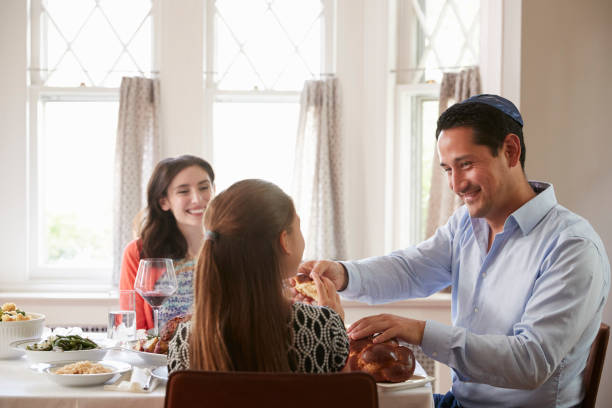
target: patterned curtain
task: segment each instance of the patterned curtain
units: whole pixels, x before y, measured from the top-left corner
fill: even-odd
[[[159,124],[160,114],[160,87],[159,80],[139,77],[124,77],[121,82],[120,93],[120,102],[115,157],[115,182],[113,240],[113,284],[118,285],[123,250],[128,243],[135,238],[133,223],[135,217],[146,204],[146,187],[152,171],[160,156],[160,128]]]
[[[444,174],[440,171],[439,164],[439,159],[437,149],[434,149],[434,156],[432,166],[432,174],[426,226],[426,237],[431,237],[435,232],[439,226],[444,225],[452,214],[462,203],[459,197],[448,187],[448,183]],[[481,82],[478,67],[473,67],[457,73],[444,73],[440,88],[439,107],[439,113],[441,114],[451,105],[474,95],[480,94],[481,90]]]
[[[298,214],[303,218],[302,229],[306,243],[304,259],[345,259],[344,214],[342,204],[342,150],[340,126],[340,111],[338,89],[338,82],[336,78],[329,78],[324,80],[316,80],[306,81],[301,96],[301,106],[296,144],[293,189],[293,196]]]

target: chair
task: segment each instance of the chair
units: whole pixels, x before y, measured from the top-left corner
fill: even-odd
[[[610,332],[610,328],[607,324],[601,323],[598,333],[592,344],[585,368],[583,382],[585,389],[585,396],[582,404],[582,408],[594,408],[606,353]]]
[[[289,406],[293,408],[337,408],[341,407],[362,408],[378,408],[377,388],[373,377],[364,373],[307,374],[295,373],[222,372],[221,372],[186,370],[172,373],[168,380],[164,408],[183,408],[200,407],[223,408],[283,408]]]

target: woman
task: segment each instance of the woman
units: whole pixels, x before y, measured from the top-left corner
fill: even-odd
[[[190,322],[181,323],[169,346],[169,372],[188,368],[214,371],[323,372],[339,371],[344,367],[348,354],[348,339],[342,319],[343,311],[333,284],[329,279],[311,274],[318,289],[320,306],[291,302],[284,292],[286,280],[295,274],[302,258],[304,246],[299,220],[290,197],[275,185],[261,180],[244,180],[234,184],[211,202],[205,214],[206,239],[199,256],[194,287],[195,295],[194,314]]]
[[[167,158],[157,164],[149,181],[147,192],[147,207],[140,227],[139,238],[129,243],[124,252],[121,270],[120,289],[133,289],[140,258],[173,258],[179,284],[177,292],[162,305],[159,314],[159,328],[172,318],[187,313],[193,304],[193,274],[195,266],[195,259],[204,239],[202,223],[204,211],[214,194],[214,173],[210,164],[199,157],[185,155],[175,158]],[[140,296],[136,296],[136,317],[138,329],[149,329],[154,327],[152,310]]]

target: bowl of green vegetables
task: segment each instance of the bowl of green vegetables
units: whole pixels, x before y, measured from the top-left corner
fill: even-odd
[[[43,340],[41,338],[15,341],[11,343],[11,347],[17,351],[25,352],[27,359],[33,363],[47,363],[70,360],[75,361],[87,360],[92,361],[102,360],[109,349],[101,346],[90,339],[79,335],[61,335],[53,334]]]

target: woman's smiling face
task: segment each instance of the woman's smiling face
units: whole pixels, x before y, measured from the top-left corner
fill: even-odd
[[[201,166],[193,165],[182,170],[174,177],[167,190],[167,195],[160,200],[160,207],[165,211],[171,211],[175,218],[179,226],[197,227],[201,228],[203,214],[209,202],[214,197],[214,186],[208,173]]]

